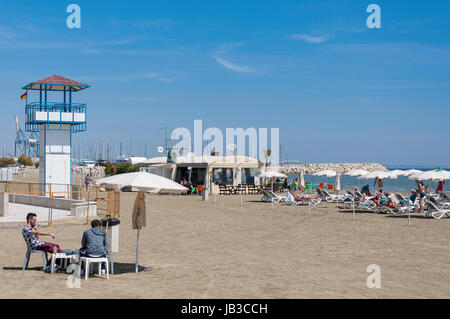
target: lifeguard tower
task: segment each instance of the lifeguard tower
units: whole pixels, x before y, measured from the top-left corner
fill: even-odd
[[[86,104],[76,103],[72,103],[72,93],[77,92],[90,87],[88,85],[65,78],[57,75],[54,75],[29,84],[23,87],[24,90],[34,90],[39,91],[39,101],[28,103],[28,93],[25,113],[26,117],[25,128],[27,132],[38,132],[40,135],[40,152],[39,181],[41,185],[40,192],[47,194],[50,190],[49,184],[52,184],[51,191],[56,193],[55,196],[62,197],[68,194],[67,184],[71,184],[71,151],[72,133],[82,132],[86,130],[86,116],[87,108]],[[48,94],[51,91],[63,92],[63,102],[48,102]]]

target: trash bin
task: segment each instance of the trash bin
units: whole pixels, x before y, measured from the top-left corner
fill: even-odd
[[[111,218],[105,218],[101,220],[103,228],[107,226],[107,239],[110,252],[115,253],[119,252],[119,231],[120,221],[119,219]]]

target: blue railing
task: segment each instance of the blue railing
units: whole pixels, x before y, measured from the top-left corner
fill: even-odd
[[[42,112],[57,112],[80,113],[86,113],[86,108],[87,108],[86,104],[76,103],[65,103],[49,102],[45,103],[35,102],[31,102],[26,107],[26,114],[37,111]]]
[[[84,131],[86,130],[86,124],[87,108],[86,104],[79,103],[43,102],[33,102],[26,105],[25,113],[26,119],[25,128],[27,132],[36,132],[48,130],[69,131],[74,133]],[[37,112],[42,112],[47,114],[40,114]]]

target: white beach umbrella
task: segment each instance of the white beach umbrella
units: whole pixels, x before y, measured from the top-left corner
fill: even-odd
[[[335,189],[336,191],[340,191],[341,189],[340,176],[342,176],[338,173],[336,176],[335,183]]]
[[[356,170],[352,170],[344,174],[344,175],[355,176],[359,176],[364,175],[370,172],[366,171],[368,170],[360,169],[354,169]]]
[[[287,175],[284,174],[272,169],[268,169],[261,172],[258,176],[264,178],[287,178]]]
[[[414,169],[409,169],[411,170],[407,170],[404,172],[408,174],[405,176],[410,176],[410,175],[419,173],[423,173],[423,171]]]
[[[362,169],[356,169],[349,171],[344,175],[355,176],[353,177],[364,175],[368,173],[369,173],[369,171]],[[358,178],[358,189],[360,185],[360,180]]]
[[[188,191],[187,188],[171,180],[164,177],[145,172],[136,172],[132,173],[120,174],[94,181],[94,185],[97,185],[101,187],[119,189],[126,187],[136,188],[140,191],[136,198],[132,216],[132,226],[137,229],[136,267],[134,271],[138,272],[139,240],[141,227],[145,225],[146,214],[145,213],[145,196],[143,192],[158,193],[162,192],[179,193],[183,193]]]
[[[409,171],[401,170],[395,169],[397,170],[393,170],[389,172],[392,176],[407,176],[411,173]]]
[[[438,172],[442,175],[444,181],[445,180],[450,180],[450,171],[448,171],[442,170]]]
[[[450,179],[450,172],[446,171],[427,171],[419,173],[413,174],[409,176],[409,179],[414,180],[432,180],[437,181],[442,180],[446,180]]]
[[[337,175],[336,171],[330,170],[322,170],[320,171],[319,171],[313,174],[315,176],[320,176],[333,177]]]
[[[398,193],[398,177],[401,176],[408,176],[409,174],[409,172],[408,171],[400,170],[396,169],[389,172],[391,174],[391,178],[395,178],[396,180],[396,190]]]
[[[367,179],[378,178],[382,179],[387,178],[396,178],[388,172],[380,171],[373,171],[359,177],[361,179]]]
[[[301,171],[299,178],[299,186],[305,187],[303,186],[305,186],[304,175],[303,171]]]
[[[120,189],[124,187],[132,187],[144,192],[155,193],[165,192],[172,193],[183,193],[189,190],[187,188],[167,178],[157,175],[145,172],[135,172],[133,173],[119,174],[94,181],[93,184],[101,187],[108,188]]]

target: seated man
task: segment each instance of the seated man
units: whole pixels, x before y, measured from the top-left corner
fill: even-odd
[[[91,223],[91,229],[84,231],[81,244],[82,246],[80,249],[80,256],[83,257],[97,258],[106,257],[108,251],[107,240],[105,231],[101,227],[101,222],[98,220],[93,220]],[[102,269],[106,268],[102,262]]]
[[[55,235],[51,233],[42,232],[38,230],[37,225],[37,217],[35,213],[28,213],[26,219],[27,217],[27,225],[22,228],[22,234],[27,242],[30,248],[34,250],[39,250],[44,251],[48,253],[63,253],[59,245],[52,243],[41,241],[39,236],[50,236],[55,240]],[[50,258],[47,262],[47,266],[50,266],[51,261]]]
[[[361,191],[362,197],[362,201],[365,201],[367,197],[371,196],[369,185],[368,184],[363,187],[362,187]]]
[[[107,253],[107,240],[105,231],[101,227],[101,222],[98,220],[93,220],[91,223],[91,229],[84,231],[81,244],[82,244],[80,251],[80,255],[84,257],[90,257],[94,258],[99,257],[105,257]]]

